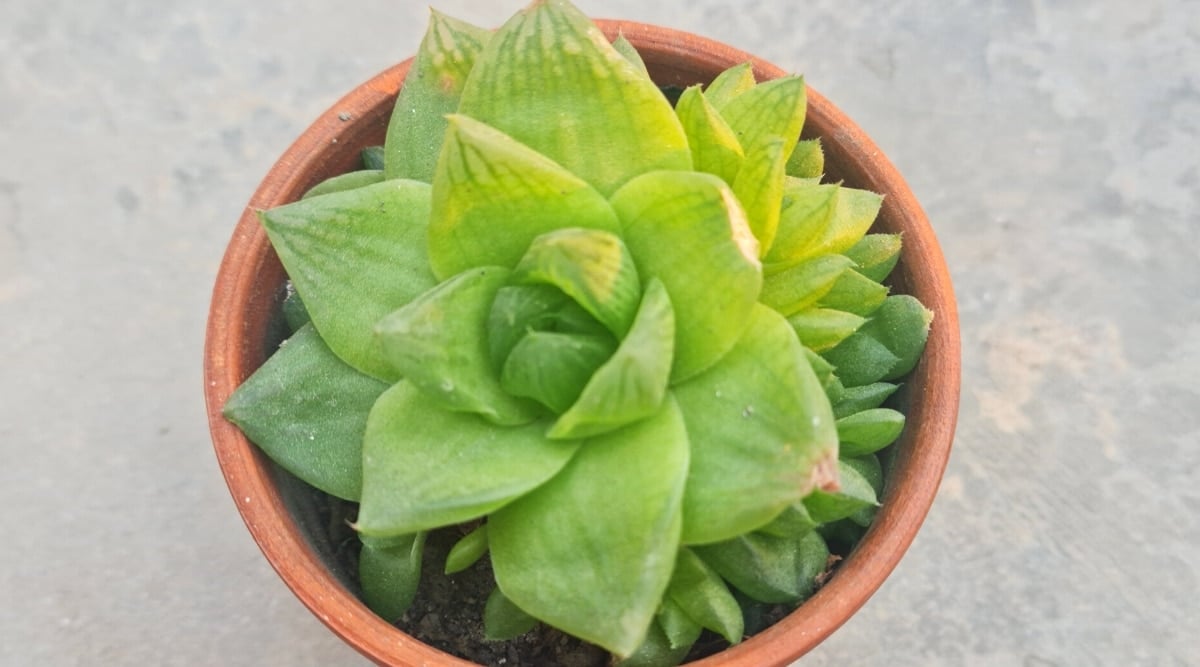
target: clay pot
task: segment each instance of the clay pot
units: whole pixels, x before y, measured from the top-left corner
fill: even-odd
[[[350,591],[347,574],[336,565],[326,528],[315,523],[311,496],[277,468],[236,428],[221,417],[221,407],[233,390],[263,362],[280,338],[279,293],[286,276],[253,211],[288,203],[322,180],[357,167],[361,148],[382,143],[394,99],[410,64],[406,60],[348,93],[304,132],[271,169],[251,199],[236,228],[219,271],[212,300],[205,351],[205,391],[212,437],[219,463],[242,517],[267,559],[302,602],[332,630],[368,658],[385,665],[470,664],[424,644],[377,617]],[[902,438],[894,445],[880,511],[869,531],[824,587],[781,622],[736,646],[694,664],[757,667],[788,664],[818,644],[859,609],[887,577],[910,544],[931,505],[950,452],[959,399],[960,357],[957,312],[947,268],[929,222],[899,173],[873,143],[850,119],[810,87],[804,137],[822,137],[829,180],[886,194],[874,231],[904,234],[902,257],[892,277],[893,292],[914,294],[936,314],[924,357],[898,396],[908,421]],[[631,22],[598,21],[611,39],[620,31],[638,48],[657,84],[682,86],[709,81],[726,67],[750,61],[759,80],[785,75],[781,69],[730,47],[683,32]]]

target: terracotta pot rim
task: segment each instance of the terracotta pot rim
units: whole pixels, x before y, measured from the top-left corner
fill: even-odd
[[[329,572],[300,533],[269,478],[265,457],[221,415],[221,406],[249,371],[238,355],[240,337],[250,324],[246,309],[236,307],[271,287],[256,279],[273,254],[254,212],[295,198],[312,184],[312,175],[324,168],[324,149],[353,131],[355,122],[378,111],[396,95],[411,60],[389,68],[350,92],[315,121],[277,161],[252,197],[235,230],[216,278],[206,334],[204,371],[209,423],[218,461],[242,517],[264,555],[301,601],[335,633],[371,660],[384,664],[473,665],[418,641],[373,614]],[[816,127],[828,152],[845,153],[846,164],[866,177],[853,185],[887,193],[881,218],[887,216],[906,231],[902,261],[911,283],[927,287],[920,299],[937,314],[925,354],[914,376],[922,394],[913,398],[902,443],[906,456],[898,462],[874,525],[830,581],[788,617],[736,646],[691,665],[786,665],[825,639],[865,603],[898,563],[930,508],[950,453],[958,407],[960,359],[957,313],[948,271],[930,224],[900,174],[862,130],[810,86],[806,136]],[[653,69],[655,59],[683,54],[718,66],[750,61],[759,80],[785,75],[782,70],[743,51],[688,33],[630,21],[597,20],[610,39],[620,31],[639,49]]]

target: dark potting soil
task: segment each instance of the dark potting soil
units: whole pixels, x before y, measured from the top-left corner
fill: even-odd
[[[422,642],[460,658],[483,665],[510,667],[603,667],[612,663],[612,656],[603,649],[543,624],[517,638],[506,641],[490,641],[483,636],[483,608],[495,584],[489,559],[486,555],[471,567],[453,575],[444,575],[445,560],[450,548],[467,532],[464,528],[450,527],[429,532],[423,554],[421,581],[413,604],[394,624],[400,629]],[[357,559],[361,544],[350,525],[357,512],[357,505],[336,499],[315,490],[276,468],[277,480],[284,483],[294,516],[308,518],[299,522],[324,557],[337,563],[336,572],[346,586],[357,590]],[[797,604],[764,604],[745,599],[735,590],[745,614],[745,634],[750,637],[779,621],[795,608]],[[689,663],[726,649],[730,645],[717,634],[705,631],[684,660]],[[819,584],[829,577],[840,557],[832,556]]]

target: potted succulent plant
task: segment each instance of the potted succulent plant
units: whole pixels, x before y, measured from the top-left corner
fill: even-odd
[[[326,114],[275,166],[243,217],[217,280],[206,353],[206,392],[217,453],[236,501],[264,552],[300,597],[338,633],[378,662],[404,664],[453,659],[394,628],[432,570],[482,572],[495,587],[475,608],[490,639],[509,639],[541,622],[606,650],[625,664],[677,664],[706,630],[734,647],[719,655],[759,666],[790,660],[824,637],[861,605],[900,557],[928,508],[949,449],[957,403],[957,325],[949,282],[929,226],[898,175],[852,124],[796,78],[720,45],[635,24],[593,23],[563,0],[537,1],[493,33],[435,13],[418,55],[355,91]],[[797,611],[749,641],[740,641],[764,610],[793,609]],[[432,534],[450,547],[432,563],[425,552]],[[891,456],[877,455],[903,433]]]

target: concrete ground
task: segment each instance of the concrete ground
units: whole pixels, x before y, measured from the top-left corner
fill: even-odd
[[[671,25],[728,42],[800,73],[864,127],[905,174],[936,227],[955,280],[962,315],[964,386],[955,453],[929,520],[894,575],[856,617],[799,665],[1200,665],[1200,16],[1190,1],[941,0],[757,2],[579,0],[588,13]],[[0,551],[0,665],[355,665],[364,664],[296,601],[263,560],[237,515],[212,455],[201,396],[201,350],[209,291],[233,224],[259,179],[292,138],[344,91],[415,50],[425,19],[423,3],[379,2],[118,1],[7,0],[0,25]],[[443,0],[442,11],[495,26],[519,3]]]

